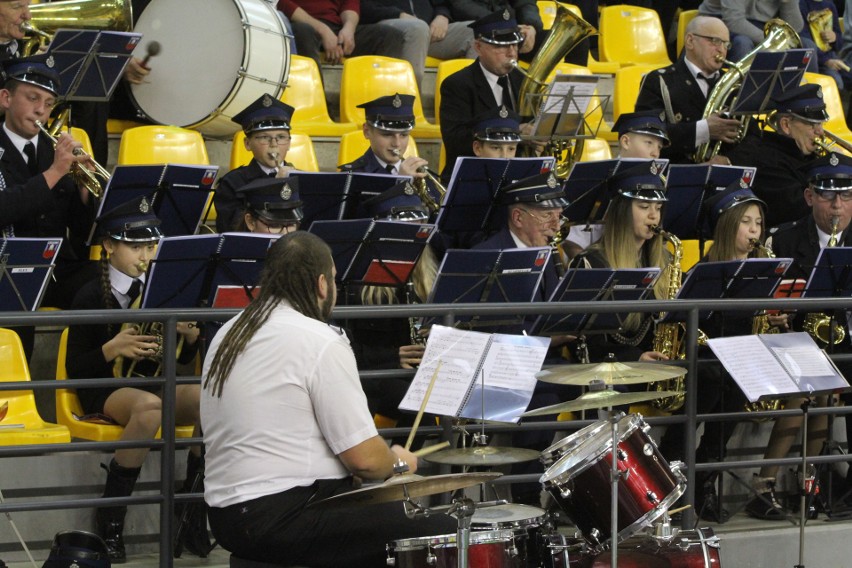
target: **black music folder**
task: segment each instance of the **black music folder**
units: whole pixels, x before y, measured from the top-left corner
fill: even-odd
[[[47,52],[53,59],[61,81],[60,99],[72,101],[108,101],[119,82],[136,46],[142,38],[142,34],[136,33],[101,30],[60,29],[55,33]]]
[[[666,183],[668,200],[664,209],[664,228],[682,239],[708,239],[712,237],[709,220],[704,213],[703,203],[718,191],[722,191],[737,180],[743,188],[752,186],[757,168],[720,165],[690,164],[670,164]]]
[[[814,267],[809,278],[803,296],[811,298],[818,297],[852,297],[852,247],[826,247],[821,249]]]
[[[339,221],[314,221],[309,231],[320,237],[330,246],[337,271],[337,281],[341,283],[386,286],[402,286],[409,278],[420,255],[435,233],[435,225],[382,220],[359,219]]]
[[[54,267],[54,262],[62,243],[62,239],[48,238],[0,238],[0,311],[34,311],[38,309]]]
[[[814,53],[809,49],[791,49],[782,51],[759,51],[754,57],[745,75],[742,79],[738,94],[733,100],[733,106],[730,110],[730,115],[755,115],[763,113],[772,98],[791,88],[799,86],[805,71]]]
[[[97,217],[122,203],[145,196],[161,223],[160,229],[164,235],[170,237],[194,234],[201,222],[218,169],[216,165],[195,165],[165,164],[163,165],[120,165],[116,167],[106,187],[98,209]],[[90,242],[94,235],[90,234]]]
[[[253,297],[268,250],[281,235],[248,233],[225,233],[162,238],[158,246],[155,257],[151,260],[141,308],[186,308],[205,307],[213,304],[220,292],[228,294],[231,303],[235,302],[233,290],[235,286],[243,290],[245,299]]]
[[[443,206],[434,222],[442,233],[470,233],[479,231],[492,232],[500,228],[505,218],[502,208],[495,204],[495,199],[501,187],[522,179],[550,171],[554,168],[555,160],[551,157],[514,158],[509,159],[495,158],[461,157],[456,160],[443,202]]]
[[[533,302],[537,292],[552,250],[547,247],[497,250],[471,250],[451,249],[446,252],[427,303],[432,304]],[[507,329],[505,325],[521,333],[524,321],[524,316],[499,315],[495,316],[458,316],[460,327],[482,327]],[[424,322],[424,327],[428,327],[436,318]]]
[[[364,201],[381,193],[402,181],[411,181],[410,176],[398,176],[357,172],[315,172],[293,171],[289,176],[298,178],[299,195],[302,202],[303,219],[300,226],[304,230],[309,229],[313,221],[355,219],[369,217],[362,205]]]
[[[662,271],[658,268],[620,269],[591,269],[580,268],[568,270],[560,281],[549,300],[555,302],[610,301],[639,301],[649,298],[653,292],[653,287]],[[544,335],[605,333],[617,331],[621,329],[625,315],[613,313],[608,314],[576,313],[572,314],[549,314],[539,316],[528,332],[533,335]]]

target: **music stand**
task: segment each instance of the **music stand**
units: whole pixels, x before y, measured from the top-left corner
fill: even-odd
[[[712,236],[709,220],[704,213],[703,202],[717,192],[723,190],[738,179],[742,187],[751,187],[757,168],[721,165],[689,164],[671,164],[667,176],[667,201],[665,209],[663,226],[670,232],[677,235],[682,239],[700,239],[702,256],[704,240]]]
[[[806,286],[804,297],[847,297],[852,296],[852,247],[826,247],[821,249]]]
[[[813,55],[810,49],[791,49],[783,51],[760,51],[755,55],[747,72],[742,78],[740,88],[735,98],[729,114],[733,116],[746,115],[756,115],[764,113],[771,99],[791,88],[797,87],[801,82],[803,75]]]
[[[356,284],[400,287],[407,282],[421,254],[435,232],[434,225],[381,220],[361,219],[344,221],[315,221],[309,230],[324,240],[331,248],[337,272],[337,281],[343,284]]]
[[[602,76],[596,75],[557,75],[544,92],[530,95],[531,103],[537,110],[533,128],[532,140],[544,141],[593,138],[597,135],[603,115],[601,111],[608,97],[596,95],[597,85]],[[591,124],[589,120],[596,111],[598,114],[598,124]],[[597,97],[597,104],[589,109],[592,100]]]
[[[513,159],[468,157],[459,157],[455,163],[444,200],[435,222],[441,233],[455,235],[480,231],[488,233],[498,230],[505,220],[504,215],[498,213],[503,209],[495,205],[496,197],[501,187],[515,181],[550,171],[554,168],[555,160],[551,157],[511,158]]]
[[[54,262],[62,243],[62,239],[16,238],[0,239],[0,311],[34,311],[38,309],[54,267]]]
[[[661,271],[657,268],[642,268],[638,269],[570,269],[561,280],[549,299],[550,302],[609,301],[640,301],[646,299],[652,291]],[[578,314],[549,314],[539,316],[528,331],[532,335],[577,335],[593,333],[605,333],[618,331],[623,325],[621,314]]]
[[[268,250],[280,235],[245,233],[225,233],[223,234],[197,235],[162,238],[158,246],[155,257],[151,261],[141,306],[143,308],[192,308],[209,306],[220,290],[232,290],[235,285],[243,290],[246,298],[251,299],[258,283]],[[234,303],[233,292],[226,292]]]
[[[55,33],[47,52],[54,60],[56,69],[60,76],[60,88],[59,99],[66,101],[108,101],[119,82],[136,46],[143,36],[139,33],[98,30],[60,29]]]
[[[314,172],[292,171],[289,176],[299,178],[299,192],[302,203],[303,218],[301,224],[302,229],[308,230],[314,221],[353,219],[369,217],[362,205],[363,201],[389,189],[401,181],[411,180],[410,176],[395,176],[384,174],[372,174],[360,172]]]
[[[216,165],[190,165],[166,164],[164,165],[120,165],[116,167],[106,187],[98,208],[98,215],[128,201],[145,197],[161,222],[160,228],[163,234],[170,237],[194,234],[200,224],[218,169]],[[90,245],[94,236],[93,232],[89,236]]]
[[[549,247],[497,250],[469,250],[453,249],[446,251],[427,303],[431,304],[532,302],[536,295],[551,253]],[[522,333],[524,316],[459,316],[457,320],[464,328],[499,328],[502,333]],[[431,318],[424,322],[425,328],[435,322],[436,318]]]

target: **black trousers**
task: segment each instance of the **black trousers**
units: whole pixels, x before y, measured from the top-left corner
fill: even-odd
[[[387,544],[399,539],[456,533],[457,521],[441,513],[425,518],[410,519],[406,517],[402,502],[395,502],[373,505],[360,505],[344,508],[307,507],[308,504],[352,489],[351,480],[347,479],[320,480],[307,487],[301,487],[223,508],[209,508],[209,520],[213,533],[219,544],[239,557],[285,565],[302,565],[314,568],[327,567],[373,568],[385,565]]]

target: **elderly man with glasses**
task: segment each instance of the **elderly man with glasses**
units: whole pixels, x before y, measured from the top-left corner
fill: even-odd
[[[698,16],[687,26],[683,53],[674,65],[653,71],[645,76],[636,103],[636,111],[652,111],[666,109],[666,129],[672,144],[661,151],[661,157],[676,163],[690,163],[697,148],[704,143],[719,141],[727,143],[736,143],[740,124],[738,120],[725,118],[715,113],[703,118],[708,96],[721,75],[721,70],[730,46],[730,37],[726,25],[718,18]],[[720,156],[715,159],[719,163],[726,164],[728,160]]]

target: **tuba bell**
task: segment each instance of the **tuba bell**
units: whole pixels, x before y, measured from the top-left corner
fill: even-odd
[[[22,31],[26,32],[22,49],[22,56],[26,57],[34,54],[52,39],[52,34],[60,28],[85,29],[107,29],[117,31],[131,31],[133,27],[132,6],[130,0],[63,0],[30,6],[31,20],[22,24]]]

